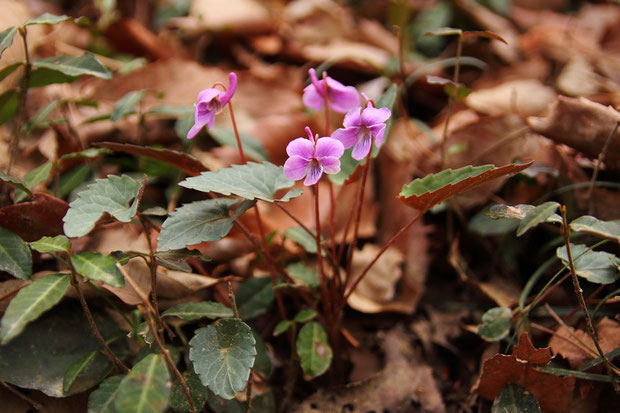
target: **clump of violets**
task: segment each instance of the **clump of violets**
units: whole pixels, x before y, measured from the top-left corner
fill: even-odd
[[[372,101],[368,101],[365,108],[359,107],[351,110],[346,114],[343,122],[344,128],[340,128],[333,132],[332,137],[342,143],[345,149],[353,146],[352,157],[357,160],[363,159],[367,156],[371,149],[372,140],[379,148],[382,144],[386,126],[385,122],[391,117],[391,111],[386,108],[375,108]]]
[[[232,71],[229,75],[229,87],[223,92],[213,87],[202,90],[198,95],[198,102],[195,106],[195,120],[194,124],[188,133],[187,138],[191,139],[195,137],[205,125],[211,130],[215,120],[215,115],[220,113],[229,102],[236,90],[237,84],[237,75]]]
[[[309,127],[304,128],[308,135],[308,139],[300,137],[290,142],[287,146],[286,151],[289,156],[284,165],[284,175],[291,180],[299,180],[305,177],[304,184],[308,186],[316,184],[320,179],[323,173],[332,174],[337,174],[340,170],[340,158],[344,152],[344,148],[341,142],[335,139],[328,137],[315,138],[312,133]]]
[[[360,104],[360,99],[359,94],[355,87],[351,86],[346,86],[327,75],[322,81],[317,78],[315,70],[312,67],[309,71],[311,82],[304,90],[302,99],[305,106],[319,111],[323,106],[325,99],[325,94],[327,91],[327,103],[333,110],[339,113],[346,113]]]

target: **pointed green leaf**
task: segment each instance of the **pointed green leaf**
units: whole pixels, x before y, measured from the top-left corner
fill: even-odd
[[[233,199],[210,199],[186,204],[171,213],[163,224],[162,229],[158,237],[158,251],[165,251],[184,248],[190,245],[198,244],[202,242],[219,240],[226,236],[232,227],[234,221],[253,205],[253,202],[245,201],[239,204],[234,215],[230,216],[230,209],[238,202]]]
[[[316,240],[313,235],[310,235],[306,230],[299,226],[287,228],[285,232],[285,237],[290,239],[294,241],[300,245],[308,252],[314,254],[317,252],[317,245]]]
[[[299,323],[304,323],[313,319],[317,316],[317,312],[313,310],[307,309],[299,312],[295,315],[294,320]]]
[[[36,24],[40,24],[53,25],[63,22],[70,21],[74,21],[81,24],[88,22],[88,20],[84,17],[77,18],[75,19],[69,16],[65,15],[60,15],[60,16],[49,13],[45,13],[37,17],[28,20],[22,25],[25,26]]]
[[[115,398],[114,405],[116,413],[159,413],[164,412],[167,406],[171,388],[171,384],[168,371],[161,355],[150,354],[135,365],[127,375],[122,380]]]
[[[0,81],[4,80],[5,78],[11,74],[20,67],[23,63],[24,62],[17,62],[0,69]],[[1,57],[1,52],[0,55]]]
[[[5,271],[18,278],[25,279],[29,279],[32,274],[32,258],[31,253],[26,243],[18,236],[0,226],[0,270]]]
[[[198,412],[202,412],[208,398],[208,390],[201,382],[199,376],[190,368],[182,373],[189,389],[192,400],[195,407]],[[177,380],[174,380],[169,402],[171,408],[177,413],[189,413],[189,405],[185,393]]]
[[[522,235],[529,230],[544,222],[553,215],[560,205],[556,202],[550,201],[535,207],[526,213],[521,222],[518,228],[516,233],[518,237]]]
[[[197,303],[189,302],[176,305],[162,313],[162,317],[168,316],[172,316],[180,318],[184,320],[195,320],[203,318],[211,318],[209,319],[232,317],[234,312],[229,308],[220,303],[208,301],[209,302],[201,302]]]
[[[91,166],[87,164],[83,165],[79,165],[64,173],[60,177],[58,183],[58,187],[57,196],[62,199],[64,198],[86,181],[91,175],[93,170]]]
[[[240,133],[240,138],[243,149],[245,155],[257,161],[268,161],[268,154],[260,141],[253,136],[244,133]],[[209,135],[222,146],[230,146],[237,149],[237,144],[236,137],[233,130],[216,127],[209,130]]]
[[[112,370],[112,366],[109,363],[107,357],[103,355],[101,351],[97,350],[93,350],[77,361],[69,367],[65,374],[63,382],[63,393],[70,393],[73,386],[84,374],[88,374],[88,371],[96,364],[109,366],[109,370]]]
[[[26,325],[30,322],[35,320],[42,314],[51,308],[59,302],[70,285],[70,274],[52,274],[37,280],[19,291],[9,304],[0,324],[0,344],[5,344],[21,333]]]
[[[48,161],[36,168],[27,173],[24,177],[23,180],[24,185],[30,190],[32,189],[41,183],[47,180],[49,176],[52,169],[52,162]],[[32,195],[20,190],[15,192],[14,197],[15,204],[23,200],[27,197]]]
[[[30,190],[26,186],[23,182],[22,180],[6,174],[4,172],[0,171],[0,181],[7,183],[16,188],[19,190],[24,191],[26,192],[28,196],[32,196],[32,194]]]
[[[120,384],[125,376],[123,375],[117,375],[108,378],[101,383],[98,388],[91,393],[88,400],[88,408],[87,413],[115,413],[114,408],[114,401],[118,392],[120,389]]]
[[[32,63],[34,69],[46,69],[60,73],[69,79],[75,80],[78,76],[87,75],[103,79],[111,79],[111,72],[104,66],[91,54],[86,53],[79,57],[71,56],[55,56],[37,60]],[[35,70],[31,75],[35,76]]]
[[[577,275],[586,279],[591,282],[599,284],[611,284],[620,278],[620,273],[614,263],[618,259],[612,254],[601,251],[591,251],[586,245],[580,244],[570,244],[575,270]],[[566,246],[557,247],[556,253],[557,257],[561,259],[565,267],[569,268]]]
[[[583,232],[595,236],[610,239],[620,244],[620,221],[601,221],[594,217],[585,215],[573,220],[570,224],[571,229],[576,232]]]
[[[71,256],[71,262],[76,271],[87,279],[104,282],[106,284],[116,287],[124,287],[125,283],[123,275],[117,267],[117,261],[112,257],[98,253],[90,252],[81,252]]]
[[[407,205],[413,208],[423,212],[427,211],[434,206],[448,199],[482,184],[505,175],[519,172],[530,166],[532,162],[525,164],[511,164],[500,167],[496,167],[493,165],[485,165],[476,167],[468,166],[456,170],[448,169],[436,174],[432,174],[420,179],[416,179],[403,187],[398,198]]]
[[[235,295],[239,313],[243,319],[252,319],[266,313],[270,307],[275,297],[272,281],[270,277],[263,277],[259,278],[250,278],[241,283]]]
[[[68,238],[62,235],[57,235],[59,236],[51,237],[44,236],[40,240],[29,243],[30,247],[35,250],[41,253],[58,252],[67,252],[71,247],[71,243]]]
[[[121,119],[133,113],[135,107],[143,98],[146,90],[135,90],[137,91],[132,91],[126,94],[120,99],[115,103],[114,108],[111,115],[111,119],[114,121]]]
[[[249,327],[239,319],[222,319],[207,327],[196,330],[195,335],[190,341],[190,348],[189,357],[192,361],[196,372],[200,377],[202,383],[217,395],[225,399],[233,399],[236,393],[244,389],[256,356],[255,340]]]
[[[539,404],[534,394],[517,384],[513,383],[509,383],[502,388],[495,398],[492,408],[491,413],[540,413],[541,411]]]
[[[492,342],[501,340],[509,334],[511,326],[512,314],[511,310],[509,308],[497,307],[489,310],[484,313],[481,319],[482,323],[478,325],[477,329],[480,336],[484,339]]]
[[[52,112],[56,109],[59,103],[59,100],[54,100],[42,108],[24,125],[23,130],[24,135],[30,135],[31,132],[36,129],[41,129],[49,127],[48,118]]]
[[[285,332],[286,331],[292,326],[292,322],[289,320],[281,320],[275,327],[273,331],[273,336],[278,336]]]
[[[0,32],[0,59],[3,53],[6,49],[12,45],[15,36],[19,28],[12,26]]]
[[[296,263],[289,264],[286,268],[287,272],[296,280],[305,285],[312,287],[317,287],[320,285],[317,271],[314,267],[308,266],[302,262],[294,262]]]
[[[121,177],[110,175],[104,179],[98,179],[85,190],[79,193],[77,199],[70,203],[68,212],[63,219],[65,235],[71,238],[83,236],[90,232],[103,213],[107,212],[118,221],[129,223],[136,214],[143,182],[137,181],[125,175]]]
[[[251,200],[258,199],[270,202],[279,201],[287,201],[302,194],[300,190],[293,189],[280,198],[275,198],[276,193],[280,190],[290,188],[294,185],[294,181],[288,180],[284,175],[282,168],[268,162],[260,163],[249,162],[244,165],[233,165],[228,168],[223,168],[215,172],[204,172],[199,176],[187,178],[178,185],[204,192],[215,192],[227,195],[233,194]]]
[[[89,148],[78,152],[74,152],[61,156],[59,160],[63,161],[74,159],[94,159],[98,157],[103,155],[112,153],[112,151],[106,148]]]
[[[300,363],[306,379],[310,379],[321,375],[328,369],[331,363],[333,354],[327,339],[327,334],[319,322],[310,322],[303,327],[300,331],[297,339],[296,346],[297,352],[300,358]]]
[[[16,89],[11,89],[0,95],[0,125],[5,123],[12,119],[16,113],[18,101],[18,94]]]

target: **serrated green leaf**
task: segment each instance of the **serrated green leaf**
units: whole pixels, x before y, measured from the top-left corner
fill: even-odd
[[[586,279],[591,282],[599,284],[611,284],[620,278],[620,273],[614,263],[618,259],[612,254],[601,251],[591,251],[586,245],[580,244],[575,245],[571,243],[570,246],[576,273],[577,275]],[[557,257],[561,259],[565,267],[569,269],[569,265],[566,246],[557,247],[556,253]]]
[[[602,221],[594,217],[586,215],[573,220],[570,224],[571,229],[576,232],[583,232],[595,236],[610,239],[620,244],[620,221]]]
[[[12,45],[15,36],[19,28],[12,26],[0,32],[0,59],[3,53],[6,49]]]
[[[150,354],[135,365],[127,375],[122,380],[115,398],[114,405],[116,413],[159,413],[164,412],[167,406],[171,388],[171,384],[168,371],[161,355],[154,354]]]
[[[491,413],[540,413],[541,411],[539,404],[535,396],[524,388],[517,384],[513,383],[509,383],[502,388],[495,398],[492,408]]]
[[[77,199],[70,203],[68,212],[63,219],[65,235],[71,238],[83,236],[90,232],[103,213],[107,212],[118,221],[129,222],[136,215],[142,183],[125,175],[121,177],[110,175],[104,179],[98,179],[85,190],[79,193]]]
[[[249,327],[239,319],[222,319],[207,327],[196,330],[195,335],[190,341],[190,348],[189,357],[192,361],[196,372],[200,377],[202,383],[217,395],[228,400],[234,398],[235,394],[244,389],[256,357],[255,340]]]
[[[70,392],[75,382],[95,364],[99,364],[108,365],[111,371],[112,367],[109,363],[108,359],[98,350],[93,350],[77,361],[69,367],[65,374],[63,382],[63,392],[68,393]]]
[[[52,169],[52,162],[48,161],[36,168],[27,173],[24,177],[23,180],[24,185],[30,190],[32,189],[41,183],[47,180],[49,176]],[[27,197],[32,195],[20,190],[15,192],[14,197],[15,204],[23,200]]]
[[[289,320],[281,320],[281,321],[277,323],[273,331],[273,336],[278,336],[280,335],[286,331],[292,326],[292,322]]]
[[[481,319],[482,323],[478,325],[477,329],[480,336],[484,339],[491,342],[498,341],[502,339],[508,335],[511,327],[512,313],[509,308],[497,307],[489,310],[484,313]]]
[[[215,172],[204,172],[199,176],[187,178],[178,185],[204,192],[215,192],[227,195],[233,194],[250,200],[259,199],[269,202],[280,201],[287,201],[297,196],[301,195],[301,191],[294,189],[278,199],[274,196],[279,190],[290,188],[294,185],[294,181],[288,180],[284,175],[282,168],[268,162],[261,163],[249,162],[244,165],[233,165],[228,168],[223,168]]]
[[[529,230],[544,222],[553,215],[560,205],[556,202],[550,201],[535,207],[526,213],[521,222],[517,230],[517,235],[518,237],[522,235]]]
[[[26,243],[18,236],[0,226],[0,270],[5,271],[20,279],[29,279],[32,274],[32,258],[31,253]]]
[[[82,17],[75,19],[69,16],[65,15],[56,15],[49,13],[45,13],[37,17],[28,20],[22,25],[25,26],[36,24],[40,24],[53,25],[63,22],[70,21],[74,21],[77,23],[83,23],[88,22],[86,18]]]
[[[71,249],[71,244],[70,240],[66,237],[62,235],[57,235],[59,236],[51,237],[44,236],[40,240],[29,243],[31,249],[33,249],[41,253],[58,252],[66,252]]]
[[[317,316],[317,312],[313,310],[308,309],[300,311],[296,314],[294,318],[295,322],[302,323],[304,323],[313,319]]]
[[[308,252],[313,254],[317,252],[317,246],[316,239],[300,226],[287,228],[285,232],[285,237],[290,239],[294,241],[300,245]]]
[[[1,69],[0,72],[0,81],[4,80],[7,77],[20,67],[23,63],[24,62],[16,62]],[[1,57],[1,52],[0,55]]]
[[[120,384],[125,376],[123,375],[117,375],[108,378],[101,383],[98,388],[91,393],[89,397],[87,413],[115,413],[114,406],[114,400],[120,388]]]
[[[296,263],[289,264],[286,268],[287,272],[296,280],[300,281],[304,285],[312,287],[317,287],[320,285],[317,271],[314,267],[308,266],[302,262],[294,262]]]
[[[331,363],[333,355],[332,350],[328,342],[326,333],[322,326],[317,322],[311,322],[303,326],[299,333],[296,344],[297,352],[300,358],[300,363],[305,376],[310,379],[321,375],[328,369]]]
[[[208,398],[208,389],[201,382],[199,377],[191,368],[182,373],[182,374],[188,386],[193,403],[197,411],[202,412]],[[170,407],[177,413],[189,413],[189,405],[185,393],[177,380],[174,380],[169,402]]]
[[[21,180],[12,176],[8,175],[1,171],[0,172],[0,181],[2,181],[9,184],[18,189],[27,192],[28,197],[29,196],[33,196],[31,192]]]
[[[219,198],[201,201],[186,204],[171,213],[163,224],[162,229],[158,237],[157,251],[165,251],[184,248],[190,245],[198,244],[202,242],[219,240],[226,236],[232,227],[234,221],[254,204],[250,201],[245,201],[240,203],[234,215],[230,216],[230,210],[237,202],[236,200]]]
[[[13,118],[15,114],[17,109],[18,99],[18,94],[15,89],[11,89],[0,95],[0,125],[4,124]]]
[[[64,295],[70,284],[70,274],[52,274],[37,280],[19,291],[16,296],[12,299],[2,319],[0,326],[0,344],[5,344],[21,333],[27,324],[35,320],[42,314],[57,304]]]
[[[86,53],[79,57],[71,56],[57,56],[36,60],[32,64],[34,69],[46,69],[60,73],[66,77],[71,78],[76,78],[83,75],[91,76],[103,79],[111,79],[111,72],[104,66],[91,54]]]
[[[241,283],[235,295],[239,313],[242,319],[252,319],[266,313],[270,307],[275,297],[272,281],[270,277],[263,277],[259,278],[250,278]]]
[[[115,103],[114,108],[111,114],[111,119],[115,121],[119,120],[133,113],[135,107],[143,98],[146,90],[135,90],[137,91],[132,91],[126,94],[120,99]]]
[[[116,287],[124,287],[125,283],[123,275],[116,266],[117,262],[113,257],[107,256],[99,253],[83,251],[71,256],[71,263],[76,271],[87,279],[97,281],[101,281],[109,285]]]
[[[268,161],[268,154],[260,141],[253,136],[244,133],[240,133],[240,138],[243,149],[245,155],[257,161]],[[237,144],[236,137],[233,130],[216,127],[209,130],[209,135],[222,146],[230,146],[237,149]]]
[[[203,318],[211,318],[209,319],[232,317],[234,312],[229,308],[218,302],[206,301],[197,303],[189,302],[176,305],[163,312],[161,317],[172,316],[180,318],[184,320],[195,320]]]

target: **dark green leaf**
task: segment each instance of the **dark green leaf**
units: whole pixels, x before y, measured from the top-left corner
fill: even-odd
[[[241,402],[237,399],[227,400],[217,396],[207,389],[208,395],[208,405],[211,411],[215,413],[247,413],[247,402]],[[250,413],[274,413],[277,411],[274,397],[272,392],[268,392],[261,395],[253,395]]]
[[[253,368],[255,373],[258,373],[261,377],[265,378],[269,378],[273,371],[273,365],[269,356],[267,353],[267,349],[263,340],[258,332],[252,329],[252,333],[256,343],[255,346],[256,352],[256,356]]]
[[[69,237],[79,237],[88,234],[102,215],[107,212],[118,221],[129,223],[136,213],[139,201],[139,196],[143,183],[135,180],[125,175],[121,177],[110,175],[104,179],[97,179],[95,183],[88,186],[87,190],[80,192],[77,199],[70,203],[68,212],[63,219],[64,223],[64,232]]]
[[[174,211],[162,225],[162,229],[158,237],[158,251],[164,251],[185,248],[186,246],[198,244],[202,242],[219,240],[226,236],[232,227],[234,221],[253,205],[253,202],[244,201],[240,203],[234,215],[230,216],[230,209],[238,202],[233,199],[210,199],[186,204]]]
[[[606,252],[589,250],[586,245],[578,244],[570,244],[573,261],[577,275],[586,279],[591,282],[599,284],[611,284],[620,278],[620,274],[617,267],[613,264],[618,260],[614,255]],[[569,268],[566,246],[562,246],[556,249],[556,256],[561,259],[565,267]]]
[[[109,70],[102,65],[93,55],[86,53],[80,57],[70,56],[56,56],[37,60],[32,63],[34,68],[41,69],[47,69],[61,73],[66,76],[76,78],[83,75],[87,75],[97,77],[103,79],[110,79],[112,76]]]
[[[197,303],[189,302],[176,305],[163,312],[162,317],[168,316],[172,316],[187,320],[195,320],[203,318],[208,318],[212,319],[219,318],[232,317],[233,313],[231,309],[219,303],[209,301],[207,302],[201,302]]]
[[[70,250],[71,246],[70,240],[66,237],[62,235],[59,235],[54,237],[49,237],[45,236],[38,240],[33,242],[29,243],[31,248],[41,253],[60,252],[66,252]]]
[[[114,413],[114,400],[120,388],[120,384],[125,376],[121,375],[117,375],[108,378],[101,383],[99,387],[90,394],[88,402],[88,408],[87,413]]]
[[[286,269],[289,274],[296,280],[300,281],[304,285],[312,287],[317,287],[320,285],[317,271],[314,267],[308,266],[302,262],[297,262],[288,265]]]
[[[11,301],[2,319],[0,327],[0,344],[4,345],[21,333],[27,324],[35,320],[59,302],[70,285],[70,274],[52,274],[37,280],[19,291]]]
[[[30,79],[29,83],[29,87],[32,88],[43,87],[52,84],[70,83],[76,81],[78,78],[78,76],[70,76],[54,70],[44,67],[32,70]]]
[[[6,49],[12,45],[15,36],[19,28],[12,26],[0,32],[0,59],[3,53]]]
[[[169,377],[168,371],[161,355],[154,354],[150,354],[135,365],[133,367],[126,377],[122,379],[114,403],[116,413],[159,413],[164,412],[167,406],[171,388],[171,383]]]
[[[94,367],[97,365],[109,366],[109,370],[112,370],[112,366],[109,363],[108,359],[98,350],[93,350],[70,366],[65,374],[63,382],[63,393],[69,393],[76,382],[83,376],[89,374],[89,370],[99,369],[102,367]]]
[[[289,320],[281,320],[275,327],[273,331],[273,336],[277,336],[280,335],[286,331],[292,326],[292,322]]]
[[[0,72],[0,81],[4,80],[5,78],[11,74],[20,67],[23,63],[21,62],[16,62],[1,69]],[[1,52],[0,55],[1,57]]]
[[[305,376],[309,379],[319,376],[325,372],[330,366],[332,359],[332,350],[328,342],[326,333],[322,326],[317,322],[310,322],[303,327],[300,331],[297,339],[296,346],[297,352],[300,358],[300,363]]]
[[[60,101],[56,100],[51,102],[42,108],[36,113],[34,117],[29,120],[24,127],[23,130],[24,135],[29,135],[33,130],[42,128],[46,128],[50,125],[47,120],[50,114],[55,110]]]
[[[2,181],[11,185],[14,187],[27,192],[28,196],[32,196],[31,192],[20,179],[8,175],[1,171],[0,172],[0,181]]]
[[[187,178],[178,185],[204,192],[215,192],[227,195],[233,194],[250,200],[259,199],[270,202],[279,201],[287,201],[300,195],[303,191],[296,189],[292,189],[279,199],[274,197],[279,190],[290,188],[294,185],[294,181],[288,180],[284,175],[282,168],[267,162],[261,164],[252,162],[242,165],[233,165],[228,168],[222,168],[215,172],[204,172],[199,176]]]
[[[111,115],[111,119],[115,121],[119,120],[135,112],[134,110],[136,106],[143,98],[146,90],[135,90],[137,91],[132,91],[126,94],[120,99],[115,103],[114,108]]]
[[[313,310],[306,309],[301,311],[296,314],[294,318],[295,322],[302,323],[304,323],[313,319],[317,316],[317,312]]]
[[[18,278],[25,279],[29,279],[32,274],[32,258],[31,253],[26,243],[18,236],[0,226],[0,270],[5,271]]]
[[[201,382],[199,376],[191,368],[184,372],[182,374],[188,386],[193,403],[197,411],[201,413],[208,398],[208,390]],[[177,413],[189,413],[189,405],[185,393],[177,380],[175,380],[172,389],[169,402],[170,402],[170,407]]]
[[[509,383],[503,387],[495,398],[492,408],[491,413],[540,413],[541,411],[536,397],[529,391],[517,384],[513,383]]]
[[[52,162],[48,161],[36,168],[27,173],[24,177],[23,180],[24,185],[30,190],[32,189],[41,183],[47,180],[49,176],[52,169]],[[16,191],[14,196],[14,200],[16,203],[20,202],[30,195],[26,192],[22,191]]]
[[[482,323],[477,326],[478,334],[484,339],[491,342],[500,340],[504,338],[509,334],[511,326],[512,314],[511,310],[509,308],[497,307],[489,310],[484,313],[481,319]]]
[[[346,149],[343,155],[340,159],[341,165],[340,163],[341,169],[337,174],[331,174],[327,176],[334,184],[338,185],[342,185],[347,182],[356,169],[362,162],[354,159],[353,160],[352,154],[353,148],[348,148],[350,149]]]
[[[308,252],[313,254],[317,252],[317,245],[316,240],[313,235],[310,235],[306,230],[299,226],[288,228],[285,232],[285,237],[286,237],[294,241],[300,245]]]
[[[18,94],[15,89],[11,89],[0,95],[0,125],[4,124],[13,118],[15,114],[17,109],[18,99]]]
[[[250,328],[239,319],[222,319],[207,327],[196,330],[195,336],[191,339],[189,357],[192,361],[196,372],[200,376],[201,382],[217,395],[226,399],[232,399],[236,393],[244,389],[256,356],[255,341]]]
[[[270,277],[262,277],[260,278],[250,278],[241,283],[236,293],[236,300],[240,316],[244,319],[252,319],[266,313],[271,305],[275,297],[272,281]]]
[[[268,155],[261,142],[256,138],[248,134],[240,133],[240,138],[243,149],[245,155],[257,161],[268,161]],[[214,127],[209,131],[209,135],[217,142],[221,145],[226,146],[230,146],[237,149],[237,141],[233,130]]]
[[[560,205],[556,202],[552,202],[550,201],[535,207],[526,213],[521,222],[517,230],[517,236],[521,236],[530,229],[533,228],[542,223],[552,216]]]
[[[57,194],[59,198],[64,198],[68,195],[81,184],[85,182],[92,173],[92,167],[89,165],[79,165],[67,172],[61,175],[58,184],[58,190]]]
[[[520,221],[516,219],[504,218],[493,219],[486,214],[488,210],[484,210],[476,214],[468,223],[468,230],[476,234],[484,236],[502,235],[515,230],[518,226]]]
[[[576,232],[583,232],[595,236],[610,239],[620,244],[620,221],[601,221],[594,217],[585,215],[573,220],[570,224],[571,229]]]
[[[117,267],[117,261],[112,257],[97,253],[84,251],[71,256],[71,262],[76,271],[87,279],[97,281],[101,281],[109,285],[116,287],[124,287],[125,283],[123,275]]]
[[[64,161],[74,159],[94,159],[98,157],[103,155],[112,153],[113,152],[106,148],[89,148],[78,152],[74,152],[61,156],[59,160]]]

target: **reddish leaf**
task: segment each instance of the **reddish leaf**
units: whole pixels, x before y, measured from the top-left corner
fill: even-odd
[[[0,225],[18,235],[25,241],[30,242],[38,240],[44,236],[55,236],[63,234],[63,223],[62,219],[68,210],[68,204],[62,200],[44,193],[35,193],[35,198],[33,201],[10,205],[0,209]]]
[[[536,349],[533,345],[525,332],[521,337],[511,356],[498,354],[484,362],[482,375],[471,390],[492,401],[502,388],[509,383],[516,383],[533,393],[536,397],[543,411],[555,413],[568,412],[573,398],[573,390],[575,383],[574,377],[560,377],[538,371],[533,367],[548,364],[551,359],[551,352],[550,348]]]
[[[464,192],[487,182],[502,176],[519,172],[527,168],[532,165],[533,161],[523,164],[510,164],[498,168],[493,165],[488,165],[477,167],[469,166],[455,170],[446,170],[437,174],[429,175],[421,179],[417,179],[409,184],[404,186],[398,198],[400,200],[409,206],[423,212],[427,211],[435,205]],[[427,191],[421,191],[426,187]]]
[[[194,157],[188,154],[176,151],[165,149],[158,149],[130,144],[125,144],[109,142],[103,142],[101,143],[95,143],[94,146],[102,147],[118,151],[151,158],[173,166],[181,170],[191,176],[198,176],[201,172],[209,170],[203,164]]]
[[[503,38],[499,35],[493,32],[489,31],[466,31],[461,34],[465,37],[469,36],[472,37],[482,37],[491,39],[498,40],[506,44],[508,44],[508,42]]]

